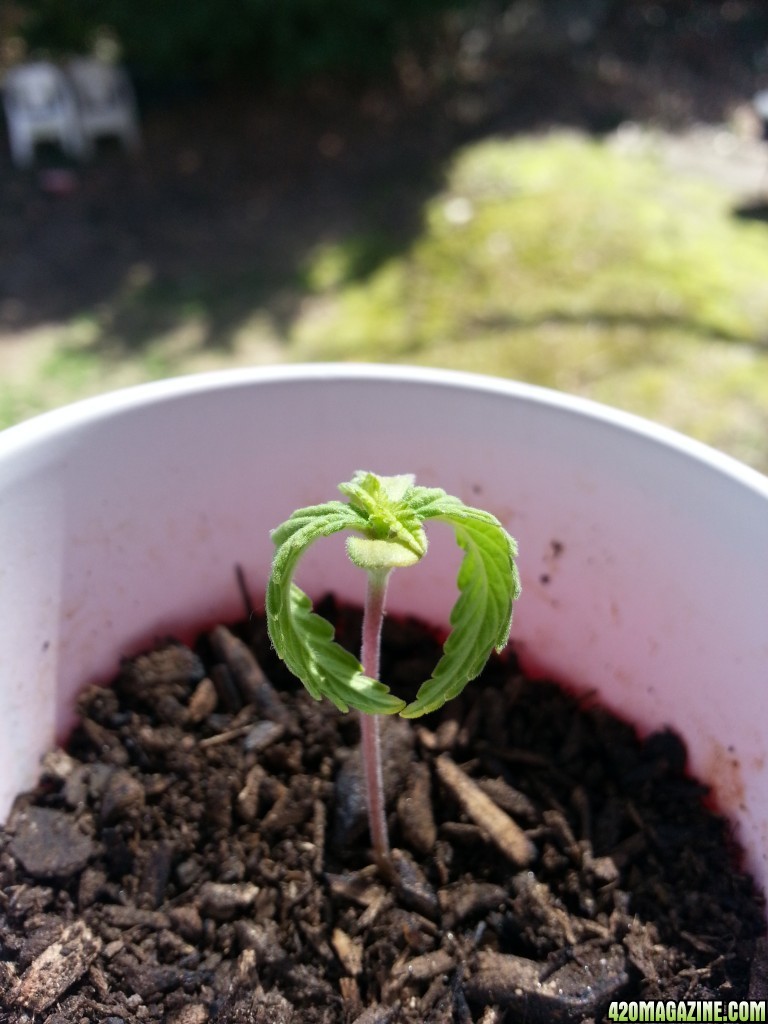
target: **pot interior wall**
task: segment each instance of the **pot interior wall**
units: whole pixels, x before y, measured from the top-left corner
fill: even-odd
[[[421,484],[437,486],[494,512],[519,540],[523,588],[512,636],[525,664],[598,696],[646,730],[671,725],[685,735],[694,772],[712,785],[718,802],[731,813],[757,879],[765,886],[768,795],[764,714],[768,658],[765,611],[768,606],[768,486],[763,478],[680,438],[594,406],[524,386],[447,374],[385,368],[314,368],[217,375],[136,389],[49,415],[0,436],[0,757],[0,817],[17,789],[32,782],[40,755],[69,725],[74,694],[86,683],[109,679],[118,658],[169,632],[189,638],[198,627],[242,614],[234,567],[242,565],[254,596],[262,592],[272,559],[269,531],[296,507],[336,497],[336,485],[361,467],[383,473],[414,472]],[[444,624],[454,598],[458,555],[450,535],[435,526],[426,561],[394,578],[389,607]],[[332,538],[315,547],[298,582],[315,597],[330,589],[349,599],[361,599],[360,574],[346,563],[341,542]]]

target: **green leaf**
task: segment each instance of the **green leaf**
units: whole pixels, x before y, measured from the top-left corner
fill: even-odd
[[[311,544],[319,539],[346,529],[365,529],[365,519],[350,505],[335,501],[298,510],[272,533],[276,551],[266,595],[266,609],[269,634],[277,653],[317,701],[326,696],[344,713],[351,706],[370,714],[394,714],[404,708],[404,702],[392,696],[386,686],[364,674],[359,660],[334,641],[334,630],[331,624],[312,611],[311,600],[292,582],[298,561]]]
[[[340,485],[339,489],[349,497],[351,507],[358,511],[365,521],[365,535],[367,540],[389,542],[414,553],[413,562],[418,561],[427,551],[427,540],[418,515],[411,506],[410,497],[414,490],[414,478],[411,474],[388,477],[381,477],[365,471],[358,471],[350,482]],[[350,554],[354,562],[364,568],[369,567],[365,560],[366,546],[355,546]],[[370,551],[375,553],[371,568],[382,568],[382,560],[385,556],[383,545]],[[402,553],[395,552],[390,568],[405,565]]]
[[[517,547],[514,540],[492,514],[465,505],[456,498],[420,488],[420,516],[446,522],[453,527],[457,542],[464,552],[457,579],[460,596],[451,613],[451,631],[444,645],[443,654],[430,679],[422,684],[415,699],[402,713],[403,717],[415,718],[435,710],[460,693],[482,670],[492,649],[500,652],[508,641],[512,620],[513,604],[520,594],[520,581],[515,562]]]

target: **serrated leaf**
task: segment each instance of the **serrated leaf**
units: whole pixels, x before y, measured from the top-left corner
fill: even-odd
[[[272,533],[276,551],[266,595],[266,609],[269,634],[276,651],[316,700],[327,696],[340,711],[347,712],[350,706],[371,714],[392,714],[401,711],[405,702],[392,696],[384,684],[365,675],[358,659],[335,642],[333,625],[312,611],[311,599],[292,581],[298,562],[310,545],[319,539],[347,529],[364,529],[365,523],[359,513],[349,505],[340,501],[298,510]]]
[[[387,477],[381,477],[366,471],[357,471],[350,482],[342,484],[338,487],[349,499],[351,505],[365,520],[366,539],[393,543],[411,551],[417,562],[427,551],[427,541],[419,517],[411,506],[410,497],[413,490],[414,477],[409,474]],[[404,565],[402,557],[395,554],[390,568]],[[365,549],[358,549],[361,560],[355,562],[363,568],[370,567],[362,560]],[[377,565],[371,568],[381,568],[383,551],[377,557]]]
[[[401,712],[403,717],[415,718],[435,710],[460,693],[469,682],[480,674],[492,649],[499,651],[506,645],[511,627],[513,604],[520,592],[520,580],[514,560],[517,554],[516,543],[495,517],[484,511],[472,508],[447,495],[441,497],[434,494],[425,497],[419,514],[450,524],[454,530],[457,542],[465,553],[460,566],[457,581],[460,595],[450,615],[451,631],[444,645],[443,654],[431,677],[420,686],[415,700]]]

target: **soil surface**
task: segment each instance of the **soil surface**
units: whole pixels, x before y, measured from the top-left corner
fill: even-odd
[[[764,908],[734,851],[725,822],[705,807],[705,789],[686,775],[684,744],[668,731],[639,741],[630,726],[550,683],[527,681],[511,658],[497,660],[451,705],[415,723],[387,719],[384,740],[393,858],[388,872],[374,866],[368,846],[355,718],[311,699],[274,657],[262,618],[252,615],[245,626],[207,632],[193,650],[170,640],[122,666],[112,688],[86,690],[80,701],[81,720],[68,747],[47,755],[39,788],[18,798],[0,842],[0,1020],[5,1024],[164,1021],[174,1024],[390,1024],[603,1021],[611,999],[739,999],[766,995]],[[433,634],[411,621],[386,624],[382,673],[405,698],[432,669],[440,648]],[[353,647],[360,615],[327,599],[319,610],[337,622],[339,640]]]

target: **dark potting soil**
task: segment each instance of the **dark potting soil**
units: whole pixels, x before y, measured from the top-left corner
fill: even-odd
[[[123,665],[112,689],[89,689],[80,700],[82,719],[67,748],[47,755],[39,788],[18,798],[0,842],[0,1020],[6,1024],[157,1021],[173,1024],[389,1024],[602,1021],[613,999],[740,999],[765,996],[764,909],[750,879],[740,871],[725,822],[704,806],[705,788],[685,775],[685,748],[675,735],[663,731],[640,743],[630,726],[552,684],[525,680],[512,658],[492,660],[481,678],[442,711],[412,724],[388,718],[384,734],[393,854],[389,878],[372,864],[365,822],[355,717],[313,701],[274,657],[261,617],[232,632],[222,626],[201,637],[195,651],[173,641]],[[389,621],[384,636],[383,675],[402,697],[429,673],[439,653],[436,638],[416,623]],[[337,620],[339,638],[352,647],[360,615],[327,599],[321,611]]]

